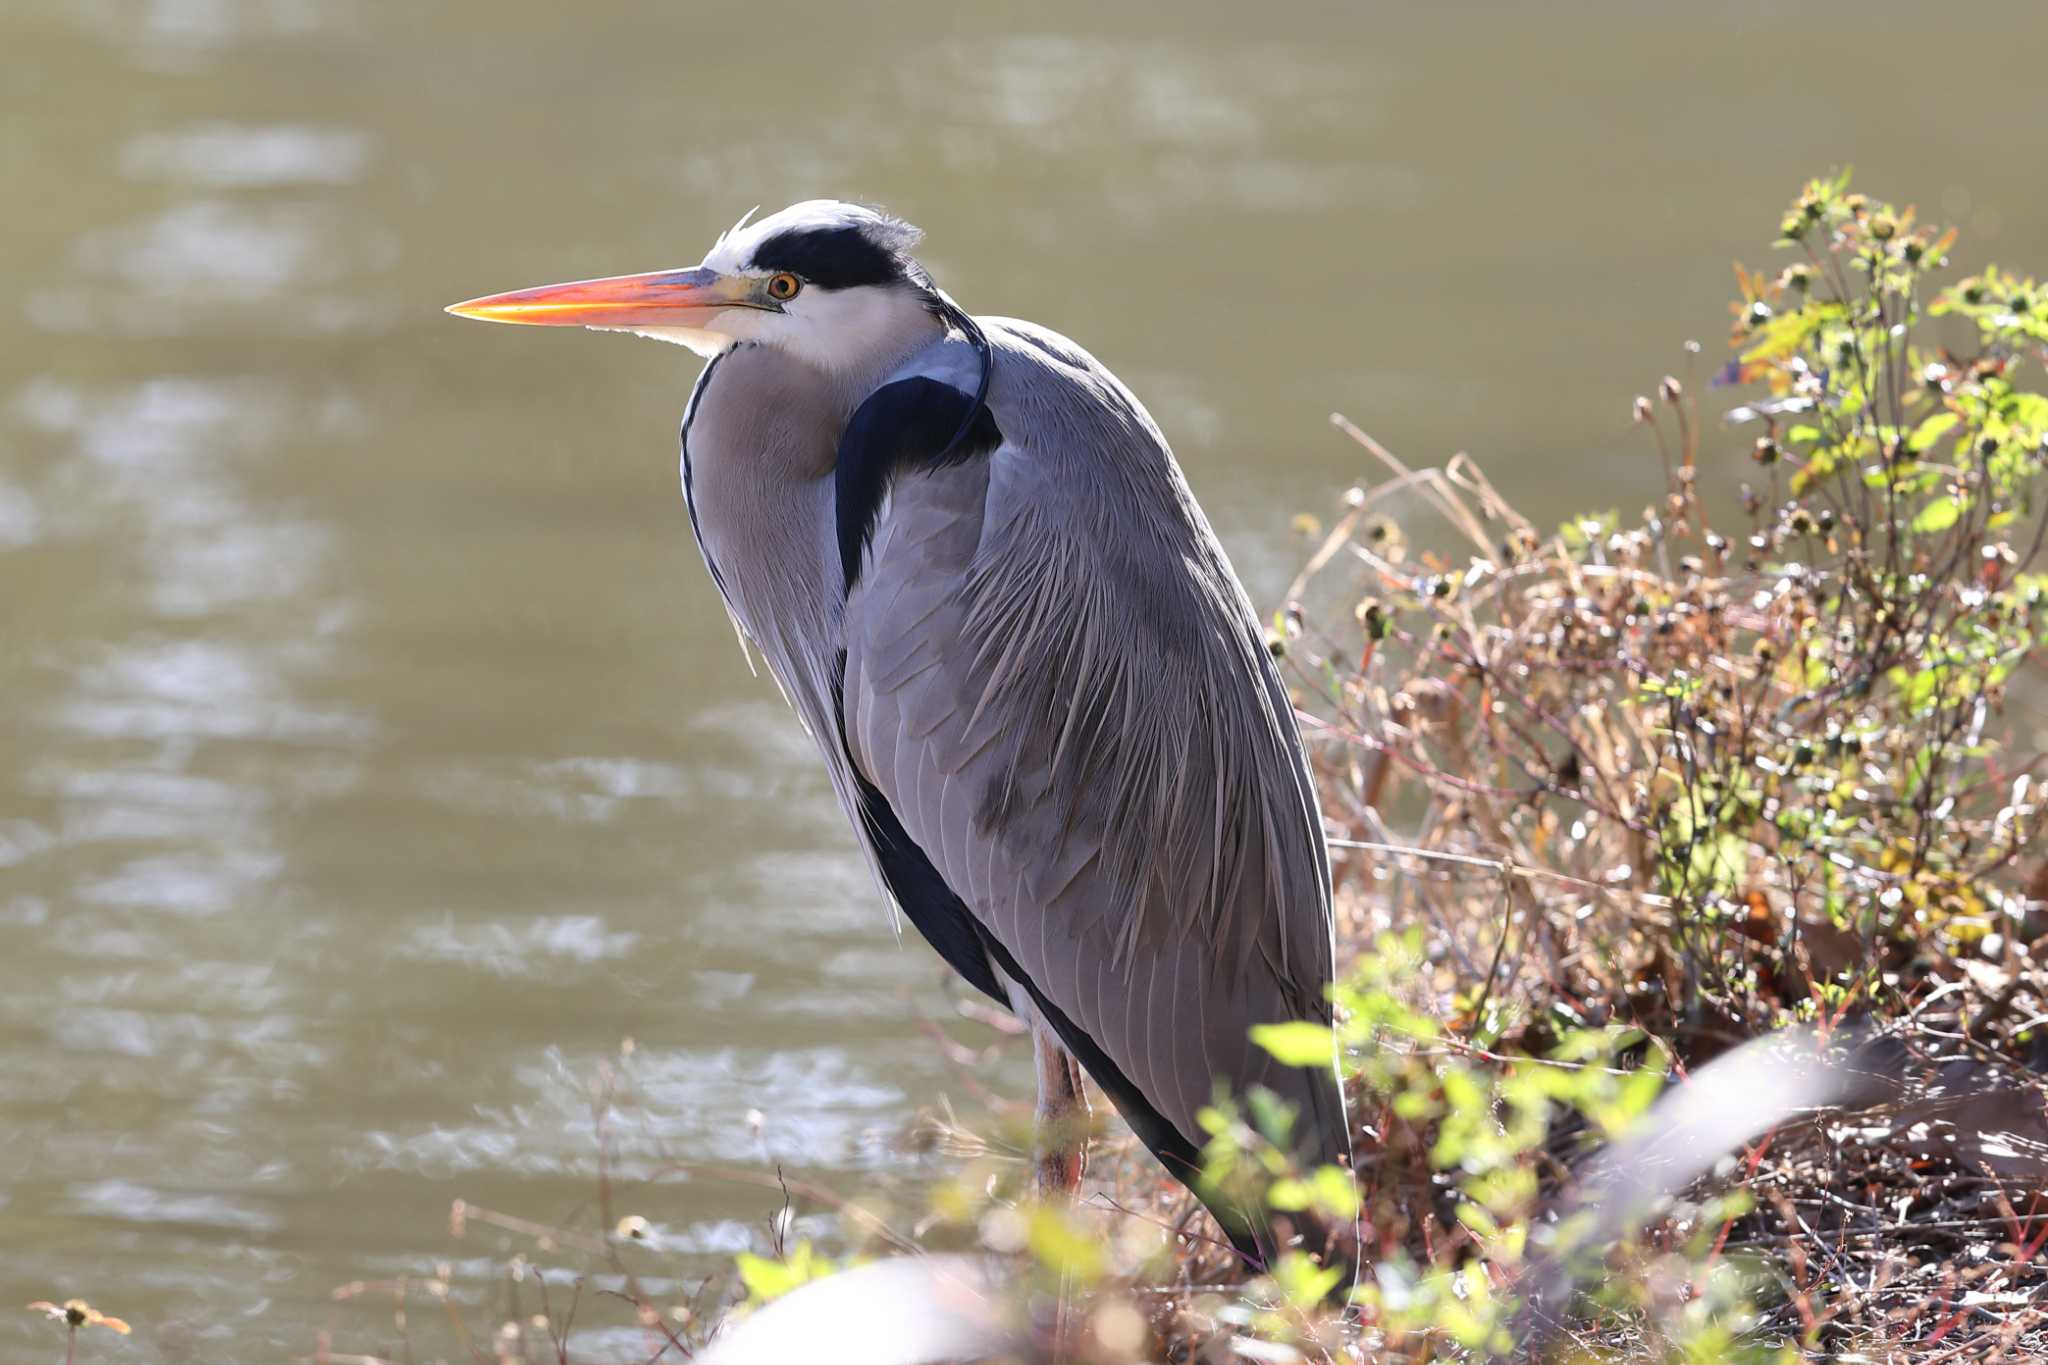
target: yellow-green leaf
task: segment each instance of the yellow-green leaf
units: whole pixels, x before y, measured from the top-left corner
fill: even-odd
[[[1907,442],[1907,449],[1916,454],[1928,450],[1945,434],[1958,424],[1959,418],[1954,412],[1941,412],[1929,417],[1916,428]]]
[[[1274,1265],[1271,1272],[1274,1282],[1291,1302],[1301,1308],[1312,1308],[1319,1304],[1336,1288],[1345,1273],[1339,1266],[1321,1267],[1307,1256],[1297,1251],[1291,1251],[1284,1254]]]
[[[1325,1067],[1334,1064],[1335,1044],[1331,1027],[1307,1021],[1291,1021],[1282,1023],[1256,1025],[1250,1029],[1250,1039],[1284,1065],[1299,1067]]]
[[[1912,520],[1911,529],[1914,533],[1929,534],[1944,531],[1955,525],[1961,517],[1961,506],[1957,498],[1949,496],[1936,499],[1928,503]]]
[[[1056,1208],[1042,1207],[1032,1212],[1028,1232],[1028,1245],[1039,1263],[1049,1269],[1087,1283],[1099,1278],[1104,1268],[1102,1243],[1079,1230]]]
[[[757,1302],[766,1302],[789,1292],[812,1280],[831,1274],[835,1268],[830,1259],[817,1255],[810,1241],[804,1240],[793,1248],[786,1259],[778,1260],[749,1253],[739,1253],[735,1259],[738,1272],[752,1299]]]

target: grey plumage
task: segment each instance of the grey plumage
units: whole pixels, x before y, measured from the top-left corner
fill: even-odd
[[[1252,1023],[1321,1016],[1332,956],[1325,866],[1300,745],[1249,607],[1145,410],[1084,352],[1043,329],[995,318],[984,324],[995,358],[989,405],[1007,437],[987,464],[903,476],[872,545],[870,571],[844,608],[849,757],[879,787],[953,889],[1047,995],[1100,1045],[1180,1132],[1199,1141],[1196,1115],[1220,1079],[1236,1090],[1258,1081],[1306,1107],[1312,1128],[1342,1126],[1313,1074],[1269,1065],[1246,1037]]]
[[[813,737],[870,861],[936,947],[1079,1055],[1143,1137],[1183,1179],[1204,1138],[1196,1114],[1219,1094],[1264,1085],[1298,1108],[1301,1156],[1320,1163],[1349,1157],[1348,1127],[1333,1068],[1284,1068],[1248,1040],[1255,1023],[1328,1018],[1333,949],[1328,864],[1309,773],[1289,703],[1252,609],[1150,414],[1112,374],[1071,341],[1029,322],[964,316],[908,258],[909,229],[853,205],[803,204],[728,234],[689,281],[768,278],[758,261],[815,261],[822,277],[677,327],[672,337],[713,354],[685,418],[683,459],[693,523],[722,595]],[[929,430],[904,426],[884,400],[940,404]],[[856,493],[879,500],[870,527],[846,525]],[[990,444],[948,444],[955,411]],[[616,325],[665,336],[634,312]],[[1235,1234],[1258,1220],[1219,1209]],[[832,268],[863,284],[826,285]]]

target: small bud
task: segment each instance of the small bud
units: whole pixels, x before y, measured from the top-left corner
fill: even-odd
[[[1634,422],[1638,424],[1649,424],[1653,419],[1653,412],[1651,403],[1647,396],[1638,396],[1633,400],[1632,413]]]
[[[1360,605],[1359,617],[1368,638],[1376,642],[1386,638],[1391,628],[1391,621],[1382,604],[1377,599],[1368,599]]]
[[[1778,445],[1771,437],[1766,436],[1757,438],[1751,453],[1753,460],[1761,465],[1772,465],[1778,460],[1780,453]]]
[[[1682,386],[1676,377],[1667,375],[1661,382],[1659,388],[1660,397],[1667,403],[1676,404],[1681,397],[1683,392]]]
[[[1898,225],[1896,219],[1886,213],[1878,213],[1871,218],[1869,229],[1873,237],[1880,241],[1889,241],[1896,233]]]

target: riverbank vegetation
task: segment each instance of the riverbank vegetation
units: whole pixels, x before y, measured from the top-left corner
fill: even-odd
[[[1695,352],[1635,401],[1632,420],[1664,489],[1644,510],[1594,506],[1561,528],[1533,524],[1500,497],[1475,459],[1413,467],[1340,418],[1372,472],[1327,516],[1301,519],[1306,565],[1271,626],[1308,721],[1333,849],[1340,937],[1342,1034],[1363,1144],[1355,1173],[1289,1170],[1274,1142],[1287,1120],[1253,1098],[1213,1113],[1210,1178],[1255,1186],[1274,1207],[1362,1215],[1364,1276],[1346,1313],[1341,1271],[1298,1254],[1251,1278],[1186,1195],[1127,1147],[1098,1142],[1088,1200],[1067,1212],[1028,1204],[1028,1134],[932,1112],[918,1128],[951,1171],[914,1205],[842,1197],[761,1171],[783,1213],[727,1274],[692,1279],[654,1247],[645,1218],[680,1197],[657,1170],[609,1175],[580,1231],[457,1205],[454,1258],[518,1256],[488,1295],[451,1269],[345,1292],[398,1307],[396,1318],[344,1317],[316,1359],[647,1360],[689,1358],[721,1321],[854,1261],[934,1250],[986,1250],[1014,1270],[1016,1330],[1041,1342],[1063,1315],[1072,1362],[1489,1358],[1527,1339],[1532,1265],[1566,1265],[1561,1221],[1586,1161],[1744,1040],[1778,1033],[1824,1068],[1857,1070],[1854,1103],[1804,1113],[1731,1149],[1709,1177],[1658,1203],[1622,1244],[1592,1247],[1544,1350],[1557,1359],[1987,1359],[2048,1349],[2048,1128],[2040,1070],[2048,1064],[2048,865],[2040,854],[2041,469],[2048,460],[2048,288],[2002,269],[1958,270],[1955,236],[1834,179],[1812,182],[1782,218],[1770,269],[1739,269],[1726,356]],[[1327,1045],[1289,1026],[1262,1038],[1283,1057]],[[610,1076],[598,1100],[600,1134],[626,1091]]]

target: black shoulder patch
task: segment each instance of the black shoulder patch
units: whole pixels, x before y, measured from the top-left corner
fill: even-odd
[[[760,243],[750,264],[758,271],[788,271],[817,286],[833,289],[892,283],[910,277],[907,259],[890,245],[877,241],[858,226],[800,228],[780,233]]]
[[[859,577],[866,547],[891,479],[907,470],[938,468],[988,456],[1000,446],[1003,436],[987,406],[941,380],[917,376],[885,385],[869,396],[853,414],[839,444],[835,474],[837,534],[845,589],[850,592]]]

